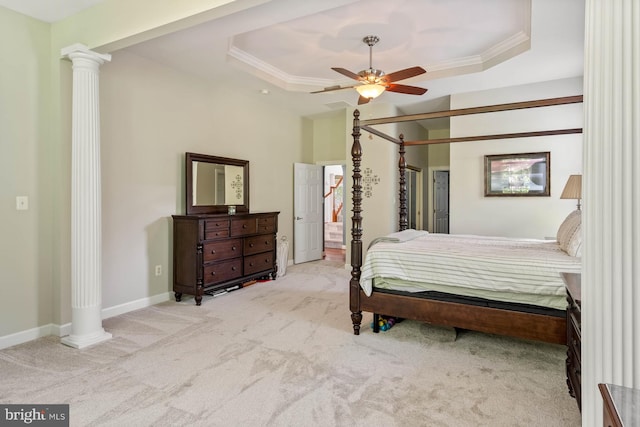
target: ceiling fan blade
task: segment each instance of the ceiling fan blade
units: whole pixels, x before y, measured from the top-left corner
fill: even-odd
[[[359,96],[358,103],[358,105],[360,105],[368,103],[368,102],[372,99],[368,98],[362,96]]]
[[[417,76],[427,72],[421,67],[417,66],[397,71],[386,75],[381,78],[386,82],[389,83]]]
[[[422,95],[427,92],[428,89],[423,88],[414,86],[403,85],[399,84],[390,84],[386,89],[387,91],[406,94],[418,95]]]
[[[327,87],[321,90],[310,92],[312,94],[328,92],[346,89],[351,89],[355,87],[356,86],[329,86],[331,87]]]
[[[343,68],[337,67],[332,67],[332,71],[333,70],[343,75],[358,81],[362,81],[362,77],[357,74]]]

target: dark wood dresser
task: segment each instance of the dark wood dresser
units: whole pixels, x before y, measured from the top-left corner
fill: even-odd
[[[183,294],[195,295],[196,304],[200,306],[204,293],[213,294],[236,288],[253,279],[270,277],[275,280],[277,274],[276,253],[276,235],[278,227],[278,212],[246,213],[231,215],[225,214],[173,215],[173,289],[176,301],[180,301]]]
[[[581,410],[581,275],[577,273],[560,273],[566,286],[568,307],[567,305],[567,352],[566,367],[567,383],[570,395],[576,398],[578,406]]]

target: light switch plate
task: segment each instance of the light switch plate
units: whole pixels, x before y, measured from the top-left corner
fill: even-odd
[[[16,199],[16,209],[19,210],[28,210],[28,197],[26,196],[17,196]]]

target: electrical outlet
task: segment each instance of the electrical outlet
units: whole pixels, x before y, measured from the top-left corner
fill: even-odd
[[[156,265],[155,268],[155,276],[161,276],[162,274],[162,266],[160,265]]]

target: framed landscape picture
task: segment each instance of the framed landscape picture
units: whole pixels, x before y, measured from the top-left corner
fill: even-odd
[[[550,196],[550,152],[540,152],[536,153],[526,153],[495,155],[485,155],[485,196]]]

